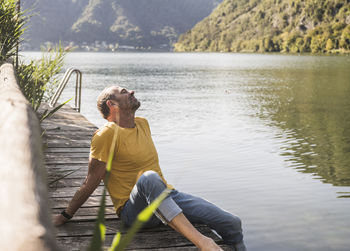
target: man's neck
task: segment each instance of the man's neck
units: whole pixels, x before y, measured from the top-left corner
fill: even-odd
[[[120,126],[120,127],[125,128],[134,128],[135,126],[135,112],[130,112],[126,113],[122,112],[115,116],[109,117],[107,120],[110,122],[114,122]]]

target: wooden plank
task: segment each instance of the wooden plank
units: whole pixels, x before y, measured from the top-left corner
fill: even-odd
[[[192,246],[173,247],[153,248],[152,247],[152,251],[191,251],[195,250],[198,251],[198,248],[192,245]],[[225,251],[232,251],[234,250],[230,247],[226,245],[220,244],[219,246]],[[142,248],[140,249],[134,249],[132,250],[143,251],[149,251],[151,250],[146,248]]]
[[[53,147],[57,148],[58,147],[76,147],[80,148],[85,147],[90,147],[90,141],[70,141],[66,142],[58,141],[53,141],[55,142],[50,141],[45,144],[45,147],[49,147],[47,148]]]
[[[67,161],[55,160],[46,160],[47,164],[50,165],[66,165],[64,164],[71,165],[81,165],[87,167],[88,165],[88,159],[84,160],[79,159],[75,160],[74,159],[72,160]]]
[[[85,236],[92,236],[93,234],[95,224],[95,220],[86,221],[72,222],[70,221],[63,225],[57,228],[56,236],[59,237]],[[119,219],[107,219],[105,222],[106,230],[106,234],[114,234],[119,231],[122,233],[126,233],[128,228],[123,227],[123,222]],[[140,230],[139,233],[147,233],[147,234],[151,233],[170,234],[166,232],[171,232],[171,235],[175,233],[173,229],[160,223],[156,228],[145,228]],[[198,224],[193,224],[201,233],[205,233],[206,235],[210,235],[219,242],[219,237],[212,233],[212,232],[209,228],[204,225]]]
[[[49,187],[49,191],[53,191],[59,189],[61,189],[67,187],[70,189],[79,188],[83,183],[85,179],[85,177],[78,177],[80,178],[71,179],[73,178],[69,179],[64,178],[60,180],[53,183],[50,183]],[[52,181],[55,179],[50,177],[52,176],[49,176],[49,180]],[[103,183],[98,186],[104,186]]]
[[[90,122],[83,116],[79,113],[77,113],[74,111],[60,111],[60,112],[53,114],[55,115],[50,118],[51,121],[59,122],[62,121],[72,121],[74,122],[79,121],[83,121],[83,122],[92,126],[97,127]]]
[[[100,206],[95,206],[97,207],[85,208],[81,208],[76,212],[74,216],[70,221],[70,222],[83,221],[95,221],[97,218],[99,207]],[[107,206],[105,210],[105,219],[110,219],[119,220],[117,215],[113,206]],[[62,210],[60,209],[53,209],[52,212],[53,215],[59,214]]]
[[[146,250],[145,247],[149,250],[198,250],[195,246],[184,237],[178,233],[172,230],[167,231],[159,232],[142,232],[137,234],[129,245],[126,250]],[[75,236],[73,237],[57,237],[57,239],[62,248],[66,250],[83,250],[87,248],[91,240],[91,236]],[[209,233],[205,232],[204,234],[207,236],[217,240],[223,250],[227,251],[232,250],[229,246],[223,245],[213,233]],[[115,233],[107,233],[105,241],[105,247],[109,247],[111,244]]]
[[[91,221],[95,221],[97,219],[97,215],[86,215],[78,216],[74,215],[74,218],[71,219],[70,222],[74,222]],[[112,219],[117,220],[118,218],[115,212],[111,213],[106,213],[105,216],[105,220],[109,220]],[[59,210],[59,213],[56,214],[59,214],[62,210],[63,209]]]
[[[63,162],[65,163],[73,161],[85,161],[87,163],[89,159],[89,154],[87,153],[84,153],[80,154],[76,154],[79,156],[66,156],[63,154],[60,155],[62,156],[53,156],[52,154],[52,157],[48,156],[45,156],[45,159],[49,162]]]
[[[84,177],[87,175],[88,171],[88,163],[82,163],[84,164],[79,163],[74,166],[74,164],[70,164],[69,166],[65,166],[64,164],[54,164],[54,167],[47,167],[47,172],[48,170],[49,175],[56,176],[61,176],[66,174],[71,173],[70,175],[65,178],[66,179],[73,178],[72,174],[73,175],[75,175],[75,178]],[[57,166],[61,165],[62,167],[60,168]]]
[[[75,163],[88,165],[89,158],[87,157],[81,158],[83,157],[77,157],[75,158],[71,157],[65,158],[67,157],[60,157],[56,158],[45,158],[46,163],[51,164],[71,164]]]
[[[41,125],[44,131],[56,131],[58,130],[63,132],[68,131],[70,132],[75,131],[79,131],[83,130],[92,132],[93,134],[97,128],[93,126],[85,126],[74,124],[60,124],[52,123],[48,122],[44,120]]]
[[[64,184],[67,179],[68,181],[66,182],[71,182],[70,179],[82,179],[86,177],[88,173],[88,169],[87,164],[83,166],[82,166],[77,169],[60,169],[62,170],[55,168],[56,169],[47,168],[48,176],[51,185],[51,181],[58,180],[57,182]]]
[[[158,248],[152,248],[152,251],[191,251],[196,250],[198,251],[198,248],[194,246],[184,246],[180,247],[176,247]],[[226,251],[230,251],[233,250],[229,247],[225,245],[220,245],[223,250]],[[150,249],[134,249],[132,250],[143,251],[150,251]]]
[[[62,164],[63,163],[59,164],[48,164],[46,163],[47,170],[48,169],[53,169],[51,170],[59,169],[63,171],[64,170],[68,170],[76,168],[76,169],[82,167],[83,167],[87,168],[87,164],[86,163],[82,164],[80,163],[66,164],[68,163]]]
[[[66,134],[49,134],[45,135],[50,141],[53,140],[60,140],[64,141],[68,139],[73,140],[81,140],[79,139],[86,140],[90,140],[91,142],[91,136],[93,136],[89,134],[89,135],[87,138],[86,135],[77,135],[73,133],[68,134],[64,133]]]
[[[60,148],[56,148],[53,147],[45,149],[45,156],[48,153],[89,153],[90,151],[90,147],[86,147],[82,148],[74,147],[70,148],[68,147]]]
[[[68,176],[67,176],[63,178],[63,174],[60,174],[48,172],[48,180],[50,185],[48,186],[56,186],[60,187],[61,186],[65,186],[66,183],[68,185],[66,186],[76,187],[78,183],[82,183],[86,177],[88,172],[87,169],[85,170],[73,173],[67,173]]]
[[[55,167],[49,168],[51,167],[47,167],[47,172],[48,170],[49,175],[60,177],[69,173],[71,173],[70,175],[65,178],[65,179],[74,178],[84,177],[87,175],[88,171],[88,164],[87,163],[82,164],[77,164],[75,168],[71,163],[69,167],[64,166],[64,164],[62,164],[62,168],[58,168],[57,166],[59,165],[55,164]],[[74,172],[74,173],[71,172],[75,171]]]
[[[45,158],[48,159],[54,159],[69,158],[74,159],[79,158],[83,158],[88,159],[89,157],[89,152],[56,152],[54,153],[50,152],[46,152],[45,154]]]
[[[162,228],[158,228],[141,231],[136,235],[128,247],[129,250],[139,249],[147,247],[148,249],[159,248],[178,247],[193,246],[193,244],[180,234],[169,227],[164,227]],[[94,222],[78,222],[74,224],[79,226],[79,229],[84,229],[84,231],[76,231],[75,227],[71,227],[67,224],[64,228],[60,229],[57,235],[57,239],[61,245],[70,244],[70,248],[82,248],[87,247],[90,242],[94,227]],[[121,221],[106,220],[106,246],[110,245],[115,234],[121,227]],[[203,234],[211,238],[220,243],[220,239],[206,227],[196,227]],[[74,241],[72,244],[70,238],[74,236]],[[159,229],[161,231],[153,231]]]
[[[42,126],[45,130],[47,125],[48,128],[53,128],[50,130],[61,130],[71,128],[81,128],[81,131],[92,132],[97,129],[96,128],[96,127],[92,125],[81,120],[74,121],[64,120],[56,120],[58,121],[44,122],[43,120],[42,125]]]
[[[50,118],[50,120],[51,122],[58,123],[67,123],[78,124],[78,122],[82,122],[92,127],[97,127],[90,122],[82,115],[79,113],[72,115],[61,113],[59,112]],[[51,123],[48,120],[44,120],[43,122],[47,123]]]
[[[87,141],[90,145],[91,141],[91,137],[79,137],[67,135],[63,136],[54,135],[49,137],[49,142],[60,142],[64,143],[68,141],[76,142],[79,141]]]
[[[66,148],[68,141],[71,145],[73,143],[78,144],[74,146],[77,147],[77,145],[79,145],[83,143],[89,146],[90,148],[91,140],[90,138],[86,139],[87,138],[82,138],[76,139],[63,136],[59,137],[61,138],[51,137],[50,138],[48,142],[47,141],[48,145],[55,143],[56,144],[62,143],[60,144],[64,144]]]
[[[53,168],[55,169],[47,168],[48,177],[50,186],[55,180],[57,181],[54,184],[58,182],[64,184],[66,180],[70,180],[71,179],[75,180],[79,179],[83,179],[87,176],[88,172],[88,168],[87,165],[83,165],[85,166],[82,166],[77,169],[71,168],[73,169],[61,169]],[[67,182],[71,182],[73,181],[69,181]]]
[[[57,228],[56,237],[61,237],[82,236],[92,236],[94,231],[95,221],[93,220],[89,220],[91,221],[79,221],[73,222],[70,221],[63,225]],[[110,219],[105,221],[106,229],[106,233],[109,234],[114,234],[121,229],[123,223],[119,220]]]
[[[68,132],[70,131],[64,132],[65,135],[74,136],[82,136],[89,137],[91,138],[94,133],[94,131],[90,130],[80,130],[82,131]],[[62,131],[60,130],[48,130],[50,131],[46,131],[46,137],[48,137],[60,135],[62,134]]]
[[[93,134],[96,130],[97,128],[85,123],[69,123],[69,121],[68,121],[65,123],[62,121],[56,123],[42,122],[42,127],[45,132],[56,131],[61,131],[70,133],[77,130],[87,132],[85,133]]]
[[[49,201],[50,199],[51,208],[54,209],[65,209],[68,205],[71,199],[71,197],[59,198],[55,197],[57,198],[50,198]],[[86,208],[99,207],[102,196],[92,196],[83,204],[82,208]],[[113,204],[109,196],[107,196],[106,199],[106,206],[113,206]]]
[[[61,187],[57,189],[53,187],[49,187],[49,197],[52,198],[72,198],[75,193],[78,189],[78,187],[74,188],[70,187]],[[99,186],[93,193],[93,194],[91,195],[96,196],[102,195],[104,186]]]

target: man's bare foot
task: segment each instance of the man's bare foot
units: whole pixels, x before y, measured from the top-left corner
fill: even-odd
[[[211,238],[205,237],[205,239],[200,243],[200,247],[199,247],[201,251],[223,251]]]

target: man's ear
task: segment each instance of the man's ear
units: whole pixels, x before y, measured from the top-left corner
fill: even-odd
[[[109,108],[111,108],[113,106],[118,106],[111,101],[112,100],[107,100],[107,102],[106,103]]]

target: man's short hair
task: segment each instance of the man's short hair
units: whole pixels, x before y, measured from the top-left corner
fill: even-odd
[[[97,99],[97,107],[100,112],[105,119],[107,119],[110,113],[110,110],[106,103],[109,100],[113,100],[117,101],[114,91],[115,89],[112,87],[107,87],[101,92]]]

